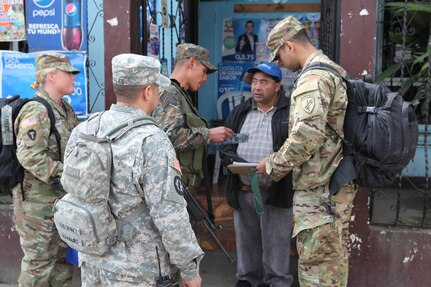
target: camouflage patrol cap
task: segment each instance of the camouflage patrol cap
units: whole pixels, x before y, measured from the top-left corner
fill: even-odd
[[[161,74],[160,75],[161,67],[160,63],[156,58],[134,54],[126,53],[124,54],[120,54],[112,58],[112,73],[113,83],[124,86],[144,86],[153,84],[164,88],[168,87],[171,83],[169,79]]]
[[[271,53],[270,62],[274,61],[277,55],[279,48],[287,41],[297,34],[301,30],[305,28],[296,18],[292,16],[288,16],[288,17],[280,21],[271,31],[268,38],[266,45],[269,49]]]
[[[187,59],[193,57],[197,60],[203,65],[207,68],[207,74],[213,73],[217,70],[216,66],[215,66],[210,63],[209,56],[209,51],[201,46],[190,43],[182,43],[184,44],[179,44],[176,49],[176,60],[179,61],[177,60]]]
[[[53,68],[67,72],[70,72],[75,74],[80,72],[80,70],[72,66],[69,57],[65,55],[59,54],[43,54],[36,56],[35,60],[36,66],[36,72],[39,72],[46,69],[51,69]]]

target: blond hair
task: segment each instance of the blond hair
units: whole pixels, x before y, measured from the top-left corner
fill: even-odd
[[[41,86],[43,86],[46,80],[46,78],[47,74],[53,72],[57,70],[56,68],[45,68],[47,69],[43,69],[36,72],[36,81],[35,81],[31,84],[30,88],[34,90],[38,90]]]

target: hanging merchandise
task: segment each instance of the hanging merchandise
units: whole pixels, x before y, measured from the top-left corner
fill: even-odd
[[[185,31],[184,27],[185,23],[184,14],[184,0],[176,0],[176,3],[172,0],[168,4],[168,0],[160,0],[160,10],[157,12],[155,1],[146,1],[146,5],[148,20],[146,24],[148,28],[147,49],[147,55],[150,56],[158,57],[161,63],[162,74],[169,77],[170,71],[173,69],[175,61],[175,47],[179,44],[184,42],[185,36]]]
[[[161,31],[162,37],[162,58],[160,59],[161,67],[161,74],[162,74],[167,77],[169,77],[168,72],[168,62],[166,58],[165,57],[165,30],[166,29],[162,28],[162,33]]]
[[[26,39],[24,15],[24,7],[23,0],[16,1],[1,1],[0,8],[0,19],[1,17],[0,26],[0,41],[20,41]],[[4,4],[7,3],[13,3],[15,4]]]
[[[168,72],[168,62],[166,58],[162,58],[160,61],[161,65],[161,74],[162,74],[167,77],[169,77]]]
[[[161,1],[162,13],[161,11],[162,17],[162,25],[165,29],[169,28],[169,20],[168,9],[167,0],[163,0]]]
[[[158,26],[156,24],[150,23],[149,26],[149,35],[150,39],[148,47],[147,55],[150,56],[159,57],[160,47],[160,42]]]
[[[159,27],[157,26],[157,22],[155,8],[155,1],[153,0],[151,1],[145,1],[146,3],[147,23],[146,23],[148,28],[147,29],[148,32],[146,42],[147,40],[147,56],[152,56],[156,58],[159,58],[160,50],[160,42]]]

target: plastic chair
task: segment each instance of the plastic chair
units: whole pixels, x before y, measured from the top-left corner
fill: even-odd
[[[217,103],[217,113],[219,119],[223,119],[223,105],[227,100],[228,106],[228,112],[234,109],[233,108],[246,100],[246,99],[251,97],[251,91],[235,91],[233,92],[229,92],[222,95],[218,98]],[[218,150],[217,148],[215,158],[215,162],[213,178],[213,184],[217,184],[218,182],[221,165],[221,159],[220,159]]]

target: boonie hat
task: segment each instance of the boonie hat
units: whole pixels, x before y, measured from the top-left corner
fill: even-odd
[[[42,54],[37,56],[36,56],[35,60],[36,68],[36,72],[39,72],[46,69],[50,69],[53,68],[67,72],[70,72],[75,74],[80,72],[80,70],[76,68],[71,65],[69,57],[65,55],[59,54]]]
[[[258,67],[253,67],[248,69],[246,74],[244,77],[244,81],[250,83],[252,80],[254,73],[259,72],[261,72],[265,74],[278,79],[277,83],[278,82],[280,82],[282,78],[282,73],[279,67],[275,64],[267,62],[262,62],[262,63],[257,66]]]
[[[112,58],[112,73],[113,83],[125,86],[144,86],[154,84],[160,87],[165,88],[169,86],[171,82],[168,78],[160,74],[161,68],[160,62],[156,58],[128,53],[124,54],[120,54]]]
[[[268,36],[268,41],[267,39],[266,45],[269,49],[271,53],[270,62],[274,61],[280,48],[285,42],[289,40],[300,31],[305,28],[296,18],[292,16],[288,16],[288,17],[280,21],[271,31]]]
[[[190,43],[182,43],[184,44],[179,44],[176,49],[176,60],[179,61],[177,60],[187,59],[193,57],[197,60],[208,69],[207,74],[213,73],[217,70],[216,66],[215,66],[210,63],[209,56],[209,51],[201,46]]]

